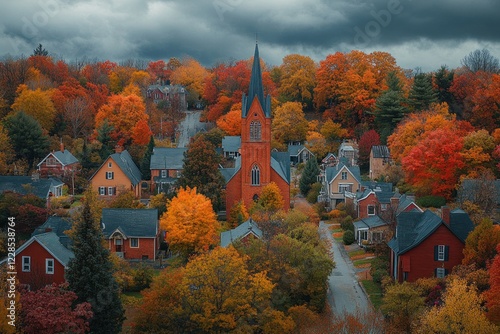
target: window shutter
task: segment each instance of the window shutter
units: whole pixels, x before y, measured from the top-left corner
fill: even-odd
[[[434,277],[437,277],[437,268],[435,268],[434,271]]]
[[[445,275],[446,277],[449,273],[449,270],[447,269],[445,269]]]
[[[438,245],[434,246],[434,261],[437,261],[438,259],[438,246],[436,246]]]
[[[114,195],[118,194],[116,192],[116,187],[113,187],[113,195]]]
[[[107,187],[103,187],[104,189],[104,195],[105,195],[109,194],[107,192]]]
[[[449,246],[446,245],[445,248],[445,256],[444,260],[447,261],[449,260]]]

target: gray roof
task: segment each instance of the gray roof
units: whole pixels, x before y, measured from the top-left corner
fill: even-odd
[[[361,183],[361,175],[359,166],[349,166],[347,165],[343,162],[339,162],[336,166],[330,167],[325,168],[326,178],[327,182],[330,183],[338,176],[343,169],[350,172],[356,180],[360,183]]]
[[[109,238],[112,233],[118,230],[127,238],[134,237],[141,237],[152,238],[156,236],[158,231],[158,209],[137,209],[121,208],[117,209],[113,208],[104,208],[102,211],[102,215],[101,222],[103,226],[103,233],[106,238]]]
[[[68,247],[71,245],[71,239],[63,232],[70,230],[72,226],[72,223],[68,217],[50,216],[45,222],[45,223],[36,228],[32,234],[33,236],[45,233],[51,231],[55,233],[59,238],[59,240],[63,246]]]
[[[225,136],[222,140],[222,147],[225,153],[226,152],[238,152],[241,146],[241,136]]]
[[[24,195],[28,194],[32,189],[34,195],[44,199],[48,198],[49,193],[52,187],[62,186],[64,183],[56,178],[46,178],[48,179],[41,178],[35,181],[29,176],[0,176],[0,192],[10,191]]]
[[[62,151],[57,151],[49,153],[38,165],[39,166],[51,155],[53,155],[63,166],[72,165],[70,164],[78,163],[78,159],[72,155],[69,151],[65,149],[62,153]]]
[[[399,255],[404,253],[417,246],[433,233],[439,226],[443,225],[448,226],[441,218],[431,211],[427,210],[423,212],[411,211],[413,212],[403,212],[397,216],[396,236],[388,243],[389,247]],[[473,230],[474,226],[468,215],[464,211],[455,209],[450,212],[450,224],[448,229],[464,243],[469,232]]]
[[[291,178],[290,165],[290,156],[288,152],[271,152],[271,166],[289,185],[290,183]]]
[[[258,46],[256,43],[255,49],[252,69],[250,82],[248,96],[243,93],[242,100],[242,117],[245,118],[255,97],[258,99],[266,117],[271,118],[271,102],[270,95],[264,96],[260,63],[259,51],[258,50]]]
[[[369,181],[362,181],[361,184],[365,189],[369,189],[374,191],[379,203],[384,204],[390,204],[390,198],[394,196],[394,191],[392,191],[393,186],[392,183],[383,182]],[[357,198],[362,198],[365,196],[361,196]]]
[[[310,154],[314,155],[308,148],[303,145],[288,145],[288,152],[290,156],[297,156],[301,154],[301,153],[304,149],[308,151]]]
[[[390,153],[388,147],[385,145],[379,145],[377,146],[372,146],[371,150],[372,150],[374,159],[375,158],[390,158]]]
[[[60,240],[56,233],[52,232],[48,232],[40,234],[34,236],[16,250],[16,255],[20,253],[31,244],[36,241],[50,253],[56,259],[65,267],[68,265],[70,259],[74,257],[74,253],[70,250],[61,244]]]
[[[151,155],[150,169],[158,169],[179,170],[183,170],[184,161],[184,154],[187,150],[187,148],[172,148],[154,147],[152,157]]]
[[[369,229],[386,225],[388,224],[377,215],[374,216],[369,216],[371,217],[361,219],[353,223],[356,228],[359,229],[367,228]]]
[[[221,233],[221,247],[227,247],[235,241],[244,237],[249,234],[252,234],[258,238],[262,238],[262,231],[258,227],[255,222],[250,219],[231,230],[227,231]]]
[[[133,185],[137,185],[141,180],[142,176],[140,171],[133,161],[131,156],[126,149],[119,153],[115,153],[110,156],[116,163],[129,179]]]

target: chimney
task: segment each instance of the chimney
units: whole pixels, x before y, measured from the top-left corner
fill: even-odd
[[[121,153],[123,150],[123,146],[119,145],[116,145],[115,148],[115,153]]]
[[[64,152],[65,148],[64,147],[64,145],[61,137],[60,142],[60,151],[63,152]]]
[[[390,204],[392,209],[395,210],[398,208],[399,204],[399,197],[391,197],[390,200]]]
[[[48,227],[46,229],[45,227],[45,232],[52,232],[52,228]]]
[[[444,222],[449,226],[450,224],[450,208],[446,206],[442,206],[441,209],[441,217]]]

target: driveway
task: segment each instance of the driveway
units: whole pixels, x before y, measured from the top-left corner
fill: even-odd
[[[359,284],[351,261],[348,257],[342,245],[335,241],[327,226],[322,220],[319,225],[319,231],[322,238],[325,238],[331,242],[332,248],[333,258],[335,262],[335,266],[329,278],[329,283],[328,300],[333,312],[337,314],[348,313],[353,314],[358,310],[364,313],[368,311],[371,306],[366,295]]]
[[[205,129],[205,124],[200,121],[201,111],[186,111],[185,119],[181,122],[179,126],[180,134],[179,138],[178,147],[187,147],[189,143],[191,137],[192,137],[197,133]]]

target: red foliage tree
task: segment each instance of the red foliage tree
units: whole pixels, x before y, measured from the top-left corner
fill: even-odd
[[[490,289],[485,292],[486,304],[488,311],[487,316],[489,320],[500,326],[500,244],[496,247],[497,254],[495,257],[489,270],[489,281]]]
[[[20,315],[23,332],[28,333],[50,334],[65,333],[83,334],[89,331],[89,320],[93,315],[90,303],[86,302],[72,306],[77,297],[75,293],[69,290],[67,284],[58,285],[54,284],[35,291],[30,291],[21,294],[21,302],[22,306]]]
[[[360,165],[365,166],[369,165],[369,158],[372,146],[380,145],[380,135],[374,130],[369,130],[362,135],[360,139],[358,144],[359,150],[359,161]]]

